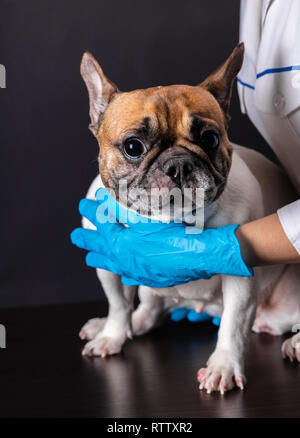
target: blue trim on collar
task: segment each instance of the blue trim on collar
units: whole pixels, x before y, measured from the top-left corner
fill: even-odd
[[[243,81],[238,77],[237,76],[237,81],[242,85],[249,88],[254,90],[256,88],[250,84],[247,83]]]
[[[295,66],[290,66],[277,68],[273,68],[267,69],[257,74],[256,78],[258,79],[259,78],[267,74],[278,73],[295,70],[300,70],[300,65],[293,65]]]
[[[279,73],[284,72],[296,70],[300,70],[300,65],[292,65],[294,66],[281,67],[277,68],[273,68],[267,69],[261,72],[256,75],[256,79],[258,79],[263,76],[269,74]],[[237,76],[237,80],[240,84],[253,90],[255,90],[255,87],[252,85],[243,81],[238,77]]]

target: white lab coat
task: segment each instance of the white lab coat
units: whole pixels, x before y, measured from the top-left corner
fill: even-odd
[[[245,59],[241,70],[238,76],[238,90],[242,112],[246,113],[274,151],[281,162],[300,196],[300,32],[300,0],[241,0],[240,19],[240,41],[245,42]],[[278,215],[287,236],[300,255],[300,200],[293,203],[278,210]]]

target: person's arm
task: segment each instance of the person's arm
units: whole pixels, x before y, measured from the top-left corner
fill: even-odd
[[[295,235],[295,224],[293,220],[296,211],[291,212],[290,205],[279,210],[280,220],[277,213],[262,218],[238,227],[235,233],[240,245],[241,254],[244,261],[248,266],[254,266],[275,264],[282,263],[300,263],[300,255],[287,236],[287,232],[292,240]],[[179,321],[186,318],[192,322],[200,322],[206,319],[206,314],[201,312],[199,313],[192,309],[178,308],[171,312],[171,319],[174,321]],[[212,320],[215,325],[220,325],[220,318]],[[297,222],[300,228],[300,216]],[[297,249],[299,244],[296,244]]]
[[[134,213],[137,222],[128,218],[129,229],[118,222],[118,202],[104,189],[98,189],[96,196],[97,201],[82,199],[79,206],[80,213],[91,221],[97,230],[89,230],[81,228],[74,230],[71,235],[72,242],[79,247],[89,251],[86,257],[86,263],[91,267],[105,269],[120,275],[124,284],[131,285],[144,285],[152,287],[168,287],[201,279],[209,279],[212,275],[219,274],[253,277],[253,267],[258,265],[300,262],[300,228],[299,224],[300,212],[300,200],[286,206],[273,215],[242,225],[227,225],[214,229],[208,229],[196,234],[189,234],[184,224],[152,222],[147,218],[146,224],[138,214]],[[111,212],[107,217],[106,211]]]
[[[271,215],[240,226],[236,231],[236,236],[240,244],[242,258],[248,266],[273,265],[273,264],[298,263],[300,262],[300,255],[287,236],[277,213]],[[300,216],[299,218],[299,227],[300,225]]]

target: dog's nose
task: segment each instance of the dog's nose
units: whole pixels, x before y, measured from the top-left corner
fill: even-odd
[[[184,157],[172,157],[164,164],[163,169],[166,175],[170,177],[177,185],[183,185],[189,175],[190,175],[194,168],[194,166],[191,158],[187,157]]]

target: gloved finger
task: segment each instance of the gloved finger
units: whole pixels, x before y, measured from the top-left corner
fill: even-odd
[[[211,316],[208,314],[204,312],[197,312],[193,309],[189,311],[187,315],[187,319],[191,322],[200,322],[207,321],[211,319]]]
[[[73,230],[71,234],[71,239],[72,243],[80,248],[88,250],[88,251],[101,252],[104,247],[105,249],[105,242],[103,237],[98,231],[81,228],[76,228],[78,229]]]
[[[136,286],[141,284],[136,280],[125,276],[124,276],[122,276],[121,280],[124,285],[129,286]]]
[[[122,226],[115,220],[115,218],[110,215],[106,214],[105,208],[100,204],[96,201],[84,198],[80,201],[79,206],[79,210],[80,214],[84,216],[95,226],[99,229],[102,224],[106,226],[101,228],[101,234],[109,235],[110,239],[112,237],[112,233],[122,230]]]
[[[114,218],[121,223],[127,225],[137,232],[142,233],[149,233],[158,232],[167,228],[180,226],[183,227],[182,223],[165,223],[140,214],[128,208],[117,202],[113,195],[105,188],[99,188],[96,193],[95,196],[100,206],[98,213],[98,216],[101,210],[103,216],[106,208],[110,216]]]
[[[104,212],[106,208],[110,216],[124,224],[129,223],[128,216],[132,217],[133,221],[140,216],[133,211],[127,208],[118,202],[115,197],[115,193],[108,190],[104,188],[101,188],[96,191],[95,197]],[[139,221],[139,219],[136,220]]]
[[[106,208],[108,211],[110,216],[115,218],[115,219],[123,224],[126,224],[130,226],[137,224],[144,223],[149,224],[150,218],[145,217],[130,209],[117,202],[114,196],[114,193],[111,194],[108,190],[104,188],[99,188],[96,193],[95,196],[98,202],[102,207],[103,212]]]
[[[134,232],[142,234],[145,236],[150,235],[153,233],[167,232],[165,231],[170,230],[170,234],[172,233],[174,234],[178,232],[173,229],[177,228],[181,228],[184,232],[185,227],[182,223],[168,222],[170,223],[161,222],[140,216],[140,217],[144,218],[140,221],[135,221],[137,222],[132,221],[132,218],[129,214],[127,222],[129,226]]]
[[[103,187],[101,187],[96,191],[95,196],[95,197],[99,204],[107,200],[108,197],[113,197],[107,189]]]
[[[215,316],[214,318],[213,316],[212,322],[215,326],[219,327],[221,323],[221,318],[217,316]]]
[[[170,319],[175,322],[177,322],[183,320],[186,316],[188,314],[189,310],[185,308],[175,308],[171,313]]]
[[[127,217],[130,211],[124,207],[116,201],[114,192],[110,193],[111,191],[104,188],[99,188],[96,192],[95,196],[97,200],[99,205],[97,213],[97,220],[101,223],[110,222],[114,223],[119,222],[122,224],[127,224],[128,222]]]
[[[118,275],[122,275],[123,274],[115,263],[103,255],[96,252],[89,252],[86,256],[86,263],[89,267],[103,269],[114,273]]]
[[[97,202],[93,200],[85,198],[84,198],[80,200],[79,205],[79,210],[80,214],[88,219],[93,225],[97,227],[97,223],[96,214],[98,206],[99,206]]]

